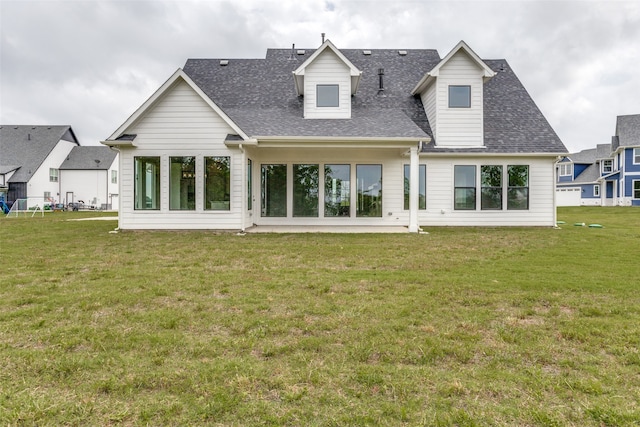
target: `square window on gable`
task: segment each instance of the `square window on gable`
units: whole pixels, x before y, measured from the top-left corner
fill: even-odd
[[[471,108],[471,86],[453,86],[449,86],[449,108]]]
[[[335,84],[330,84],[328,85],[322,84],[316,86],[317,90],[316,98],[317,102],[317,107],[339,107],[339,85]]]

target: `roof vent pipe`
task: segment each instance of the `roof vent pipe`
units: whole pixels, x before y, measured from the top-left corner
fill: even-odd
[[[289,60],[294,60],[295,58],[295,44],[296,43],[292,44],[291,52],[290,55]]]
[[[325,42],[325,33],[323,32],[322,34],[321,32],[322,44],[326,43]]]
[[[383,83],[384,70],[383,68],[379,68],[378,70],[379,82],[379,91],[384,91],[384,81]]]

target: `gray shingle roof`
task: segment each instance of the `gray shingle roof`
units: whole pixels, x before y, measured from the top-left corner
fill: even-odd
[[[1,125],[0,130],[0,169],[4,169],[8,166],[19,167],[8,182],[27,182],[31,177],[30,172],[34,173],[61,139],[79,145],[71,126],[36,126],[24,125],[20,126],[8,125]]]
[[[600,176],[600,170],[599,163],[593,163],[588,167],[574,179],[573,184],[591,183],[595,182]]]
[[[616,134],[618,138],[619,146],[640,146],[640,113],[635,115],[626,115],[617,117]]]
[[[304,120],[302,99],[296,95],[293,73],[316,49],[305,49],[306,55],[291,55],[291,49],[269,49],[265,59],[231,59],[226,66],[220,66],[220,59],[188,59],[183,70],[248,136],[385,137],[423,138],[432,134],[421,100],[411,95],[411,91],[424,75],[441,61],[436,50],[407,50],[407,55],[399,55],[397,50],[371,50],[371,55],[364,55],[362,50],[352,49],[341,50],[345,57],[363,72],[358,91],[352,98],[352,119]],[[485,113],[485,149],[449,149],[435,148],[433,141],[425,146],[424,151],[451,152],[507,153],[564,153],[566,149],[505,60],[487,60],[486,64],[495,71],[502,70],[484,86]],[[378,68],[384,68],[384,91],[379,91]]]
[[[112,165],[117,153],[107,147],[101,146],[79,146],[73,148],[67,157],[63,162],[59,169],[64,170],[108,170]]]
[[[612,149],[612,145],[610,144],[597,144],[596,147],[596,158],[598,159],[602,159],[609,158],[611,154]]]
[[[567,156],[575,163],[582,164],[593,164],[598,159],[597,154],[597,149],[593,148],[594,149],[586,149],[576,153],[572,153]]]

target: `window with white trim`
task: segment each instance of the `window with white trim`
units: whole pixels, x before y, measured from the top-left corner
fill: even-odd
[[[500,165],[481,165],[481,210],[502,210],[502,181],[503,167]]]
[[[529,210],[529,165],[508,165],[507,168],[508,181],[507,200],[507,210]]]
[[[59,178],[59,170],[54,168],[50,168],[49,176],[50,180],[50,182],[58,182]]]
[[[636,199],[640,199],[640,180],[634,180],[632,181],[633,191],[633,198]]]
[[[610,173],[613,171],[613,160],[611,159],[606,159],[602,161],[602,172],[603,174]]]
[[[111,183],[113,184],[117,184],[117,179],[118,171],[116,170],[111,170]]]
[[[559,166],[559,176],[572,176],[573,174],[573,163],[560,163]]]
[[[339,107],[339,85],[335,84],[320,84],[316,86],[316,103],[317,107]]]
[[[449,108],[471,108],[471,86],[466,85],[462,86],[454,85],[449,85]]]
[[[454,165],[454,210],[476,210],[476,165]]]
[[[593,193],[594,197],[599,197],[600,195],[600,185],[596,184],[593,188]]]
[[[636,164],[640,164],[640,148],[634,148],[633,151],[633,163]]]

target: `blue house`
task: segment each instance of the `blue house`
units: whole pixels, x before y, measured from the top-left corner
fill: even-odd
[[[605,205],[640,206],[640,114],[635,115],[617,116],[616,133],[612,138],[610,158],[606,160],[602,167],[602,180],[604,184],[604,195]]]
[[[558,206],[598,205],[603,206],[640,206],[640,115],[617,116],[616,132],[610,144],[600,144],[594,149],[589,149],[567,155],[560,160],[557,164],[556,202]]]

